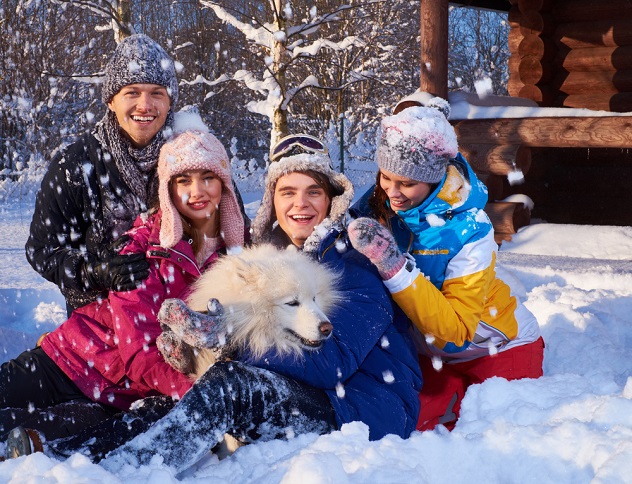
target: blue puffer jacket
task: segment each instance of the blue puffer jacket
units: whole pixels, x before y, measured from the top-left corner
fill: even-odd
[[[238,358],[247,363],[279,373],[325,391],[329,396],[339,425],[354,421],[362,421],[369,426],[371,440],[379,439],[388,434],[395,434],[406,439],[416,427],[419,410],[418,393],[421,389],[422,379],[409,331],[410,323],[403,313],[394,305],[376,270],[368,260],[351,246],[344,232],[332,228],[321,241],[316,255],[318,260],[342,274],[338,288],[342,293],[344,302],[329,315],[334,328],[332,336],[318,352],[306,352],[304,360],[299,362],[294,357],[282,358],[275,354],[268,354],[257,360],[244,356]]]

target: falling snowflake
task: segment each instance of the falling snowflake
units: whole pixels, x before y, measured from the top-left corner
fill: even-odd
[[[346,393],[345,394],[345,389],[343,384],[340,382],[339,381],[336,385],[336,393],[339,399],[340,398],[344,398]]]
[[[395,378],[392,372],[393,371],[387,370],[382,373],[382,374],[384,382],[390,384],[394,382],[395,380]]]

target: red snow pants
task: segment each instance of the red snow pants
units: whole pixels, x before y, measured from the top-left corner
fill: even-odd
[[[486,356],[460,363],[450,364],[444,364],[440,372],[434,369],[430,358],[420,355],[419,359],[423,378],[423,386],[419,396],[421,407],[416,430],[430,430],[439,424],[445,425],[449,430],[453,429],[459,416],[461,402],[469,385],[480,383],[488,378],[496,376],[511,380],[526,378],[537,378],[543,375],[542,369],[544,348],[544,341],[541,337],[534,342],[526,345],[518,346],[495,355]]]

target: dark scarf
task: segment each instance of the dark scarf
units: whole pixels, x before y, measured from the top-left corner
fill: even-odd
[[[165,137],[161,129],[148,146],[140,149],[134,148],[130,142],[122,133],[115,114],[109,109],[106,114],[96,126],[93,134],[100,143],[104,151],[111,155],[123,181],[130,190],[122,190],[106,189],[102,190],[102,204],[105,234],[112,240],[119,237],[130,228],[137,215],[147,210],[157,198],[158,181],[155,175],[160,150],[165,142]],[[174,115],[170,109],[166,119],[165,127],[172,127]]]

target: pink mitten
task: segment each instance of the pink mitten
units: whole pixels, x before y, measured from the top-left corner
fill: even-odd
[[[385,280],[392,279],[406,263],[406,259],[400,251],[394,238],[390,231],[375,220],[370,218],[359,218],[350,223],[348,230],[348,236],[354,248],[364,255],[376,266],[381,277]]]
[[[215,299],[209,300],[209,312],[203,313],[193,311],[181,299],[167,299],[163,303],[157,317],[161,324],[168,327],[185,343],[196,348],[213,348],[219,346],[227,331],[223,313],[223,306]]]
[[[156,342],[157,347],[166,362],[173,368],[181,373],[188,374],[194,371],[195,367],[195,360],[194,351],[192,347],[184,342],[172,331],[168,327],[163,327],[163,332],[157,337]]]

